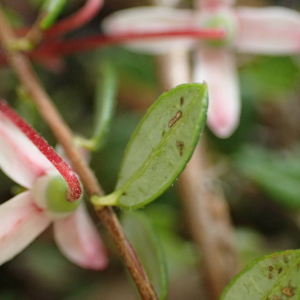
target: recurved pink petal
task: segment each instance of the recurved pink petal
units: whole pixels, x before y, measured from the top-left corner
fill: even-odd
[[[25,187],[30,188],[32,187],[36,179],[40,176],[51,170],[55,170],[53,166],[47,159],[25,135],[0,111],[0,168],[13,180]]]
[[[183,30],[188,28],[195,29],[195,13],[191,10],[178,9],[167,7],[137,7],[116,12],[109,16],[102,22],[102,26],[105,33],[111,35],[117,35],[131,33],[151,33],[155,32],[157,33],[169,30]],[[187,49],[194,45],[195,41],[191,39],[182,39],[162,38],[158,39],[153,38],[146,41],[134,42],[126,43],[126,46],[137,51],[153,54],[157,54],[168,53],[175,49]]]
[[[63,219],[55,220],[54,223],[54,233],[55,239],[62,253],[72,262],[84,268],[99,270],[106,268],[108,261],[107,254],[101,239],[96,228],[86,210],[86,209],[83,203],[73,214]]]
[[[208,85],[209,104],[207,121],[209,126],[214,133],[221,138],[225,138],[230,136],[236,128],[239,122],[240,112],[240,100],[237,74],[235,60],[229,49],[225,49],[204,47],[196,53],[196,58],[194,74],[194,82],[200,82],[205,81]]]
[[[261,8],[248,8],[238,8],[236,12],[239,26],[238,33],[235,43],[237,50],[248,53],[269,54],[288,54],[300,52],[300,13],[290,9],[277,7]]]
[[[20,194],[6,202],[0,205],[0,265],[1,265],[14,257],[26,247],[49,225],[51,221],[33,202],[31,192],[27,191]]]

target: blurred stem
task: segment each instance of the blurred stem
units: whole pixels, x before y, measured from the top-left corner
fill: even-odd
[[[206,151],[205,142],[202,137],[200,142],[196,148],[191,160],[179,178],[179,188],[182,195],[182,204],[186,215],[186,219],[190,228],[193,239],[197,244],[203,260],[204,274],[204,279],[207,285],[207,291],[209,299],[213,300],[217,300],[228,283],[237,272],[239,267],[237,252],[234,242],[233,231],[230,221],[230,217],[227,204],[222,194],[211,189],[211,185],[207,184],[208,170],[210,164]],[[158,57],[159,67],[159,71],[164,89],[170,89],[179,84],[186,83],[191,81],[189,59],[189,54],[185,51],[181,50],[177,50],[169,54]],[[209,182],[214,182],[216,178],[210,178]]]
[[[45,13],[41,12],[34,23],[30,28],[23,28],[18,30],[18,34],[26,36],[20,38],[18,42],[16,42],[16,46],[19,50],[28,51],[33,49],[40,44],[45,36],[48,38],[53,38],[67,33],[83,26],[96,16],[103,4],[103,0],[87,0],[85,4],[76,12],[70,16],[54,24],[50,29],[44,30],[41,25],[41,21],[45,18]]]
[[[46,92],[31,66],[29,61],[25,55],[17,51],[10,48],[10,43],[16,38],[11,27],[7,22],[0,4],[0,43],[6,54],[9,63],[16,73],[23,86],[32,98],[38,108],[41,115],[53,132],[59,142],[63,147],[66,153],[79,176],[85,188],[87,193],[90,197],[94,195],[103,196],[104,192],[98,183],[92,171],[85,162],[78,150],[73,143],[73,136],[71,131],[54,106],[50,98]],[[119,252],[122,256],[128,269],[132,276],[143,300],[153,300],[158,299],[154,290],[134,250],[127,239],[123,230],[113,210],[109,207],[101,207],[96,210],[99,217],[114,241]]]

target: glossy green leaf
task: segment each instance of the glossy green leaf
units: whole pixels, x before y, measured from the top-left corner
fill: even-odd
[[[94,205],[117,205],[129,209],[142,207],[154,200],[168,188],[182,172],[189,160],[197,144],[201,132],[205,123],[208,103],[207,84],[185,84],[179,86],[160,96],[156,102],[152,105],[135,130],[128,144],[123,160],[117,183],[115,192],[105,197],[99,197],[95,196],[91,200]]]
[[[42,19],[40,23],[40,27],[44,30],[45,30],[51,27],[52,25],[56,20],[58,16],[61,12],[67,2],[67,0],[47,0],[42,7],[41,11]]]
[[[300,290],[299,286],[300,276],[300,250],[291,250],[272,254],[255,261],[248,267],[236,276],[225,290],[220,299],[221,300],[280,300],[298,300],[300,296]]]
[[[97,84],[97,88],[95,100],[95,128],[93,136],[91,139],[85,139],[78,137],[75,138],[75,143],[80,146],[84,147],[90,151],[96,151],[101,149],[105,145],[110,127],[112,119],[115,109],[115,100],[117,88],[117,77],[115,68],[111,64],[107,63],[101,66],[100,71],[100,77]]]
[[[144,214],[140,212],[123,212],[121,222],[127,236],[138,255],[153,286],[160,300],[166,299],[167,294],[167,283],[166,266],[164,257],[161,246],[151,224]]]
[[[285,158],[276,152],[257,147],[250,146],[252,147],[245,147],[237,157],[236,161],[238,166],[245,175],[252,179],[261,189],[271,197],[271,199],[291,209],[300,209],[300,184],[299,186],[300,178],[300,157],[293,157]]]

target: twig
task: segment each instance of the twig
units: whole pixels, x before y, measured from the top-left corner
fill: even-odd
[[[100,196],[104,194],[93,173],[85,162],[72,142],[73,138],[71,131],[66,124],[52,103],[46,92],[42,87],[41,83],[34,72],[27,57],[23,54],[15,50],[11,49],[10,45],[16,38],[10,26],[6,20],[0,4],[0,42],[7,56],[8,61],[15,71],[20,81],[37,106],[41,115],[47,123],[63,147],[73,166],[82,181],[88,195],[92,196],[96,194]],[[116,216],[110,207],[104,207],[96,211],[102,222],[109,232],[125,262],[134,280],[143,300],[153,300],[158,299],[152,286],[135,252],[126,237],[120,225]]]
[[[20,30],[20,34],[27,32],[25,38],[30,44],[34,45],[38,45],[41,41],[45,34],[48,38],[53,38],[67,33],[71,31],[81,27],[94,18],[99,11],[103,4],[103,0],[87,0],[85,4],[76,12],[70,16],[60,21],[55,24],[47,31],[43,30],[40,26],[40,22],[44,15],[40,15],[30,29],[26,28]]]
[[[200,143],[196,148],[192,158],[179,178],[179,187],[182,197],[182,204],[185,211],[187,221],[191,231],[192,236],[197,245],[202,256],[204,269],[204,279],[207,284],[207,293],[210,300],[217,300],[226,286],[238,270],[238,258],[234,242],[233,231],[231,226],[229,212],[227,204],[221,193],[216,192],[215,185],[213,190],[209,183],[214,182],[214,177],[207,181],[207,176],[209,165],[209,159],[206,154],[202,136]],[[169,89],[179,84],[190,82],[190,76],[189,57],[187,51],[177,50],[169,54],[159,57],[160,68],[160,72],[164,89]]]
[[[209,299],[216,300],[218,299],[226,286],[239,270],[239,266],[238,257],[234,241],[232,225],[231,224],[228,206],[223,196],[221,188],[214,182],[216,178],[208,178],[207,174],[209,165],[208,164],[209,160],[206,154],[205,144],[203,139],[195,150],[194,154],[188,165],[182,174],[179,181],[179,186],[182,196],[184,208],[192,235],[202,254],[204,271],[204,278],[207,284],[207,291]]]

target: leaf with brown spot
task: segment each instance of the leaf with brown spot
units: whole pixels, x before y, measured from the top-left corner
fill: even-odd
[[[235,277],[223,293],[220,300],[231,300],[235,299],[252,300],[263,300],[268,299],[277,300],[281,299],[298,300],[300,299],[300,275],[298,271],[298,265],[300,262],[300,250],[289,250],[291,251],[286,251],[269,255],[255,261]]]
[[[139,208],[154,200],[168,188],[182,172],[189,160],[198,142],[202,130],[205,124],[208,103],[207,84],[183,84],[160,96],[156,102],[152,105],[137,127],[128,144],[123,160],[115,192],[107,197],[111,197],[115,203],[110,204],[129,209],[134,209]],[[181,104],[179,100],[182,96],[185,101]],[[126,191],[126,195],[122,194]]]

